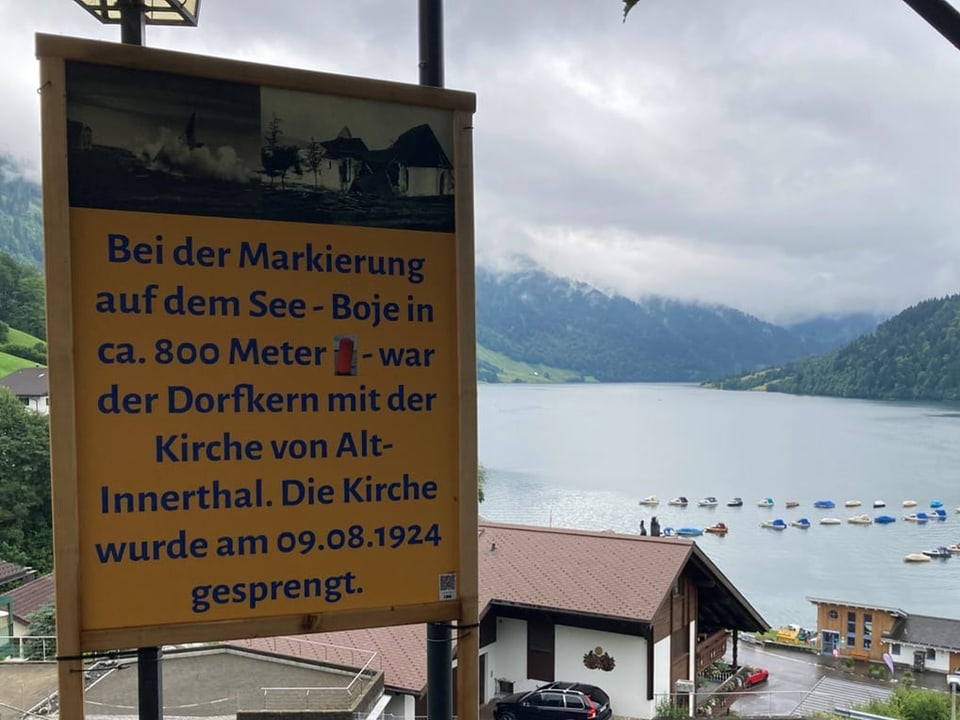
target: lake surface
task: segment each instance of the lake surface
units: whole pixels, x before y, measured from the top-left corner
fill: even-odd
[[[960,415],[955,407],[790,396],[771,393],[714,391],[687,385],[651,384],[588,384],[582,385],[481,385],[479,389],[479,457],[488,472],[485,501],[480,507],[481,516],[489,521],[637,533],[640,521],[657,515],[662,526],[703,528],[721,520],[731,528],[727,536],[702,535],[696,542],[770,624],[816,625],[816,612],[808,596],[900,608],[909,613],[960,618],[960,557],[921,564],[903,563],[903,555],[960,541]],[[921,524],[902,521],[907,512],[928,511],[932,499],[942,500],[948,519]],[[809,518],[813,525],[809,530],[791,528],[781,532],[759,527],[763,520]],[[898,521],[889,525],[850,526],[846,518],[861,513],[894,515]],[[659,508],[641,507],[637,501],[652,494],[661,498]],[[716,496],[721,506],[702,509],[695,504],[705,496]],[[685,508],[667,506],[667,500],[683,494],[691,503]],[[834,510],[814,509],[813,502],[829,498],[838,504]],[[843,519],[841,526],[820,526],[819,519],[826,516]],[[735,495],[744,498],[743,508],[728,508],[723,504]],[[759,508],[756,503],[767,495],[776,501],[773,509]],[[863,508],[845,508],[845,500],[861,499]],[[888,507],[876,511],[870,506],[875,499],[885,500]],[[800,501],[798,509],[784,509],[787,499]],[[904,499],[917,500],[917,508],[903,509]]]

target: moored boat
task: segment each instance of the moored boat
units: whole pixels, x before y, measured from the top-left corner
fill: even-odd
[[[877,524],[888,524],[893,523],[896,521],[895,517],[888,515],[879,515],[874,518],[874,522]]]
[[[688,503],[688,499],[684,496],[679,496],[670,500],[668,504],[672,506],[686,506]]]
[[[724,522],[718,522],[713,525],[704,529],[705,533],[724,535],[729,531],[729,529]]]
[[[774,500],[770,497],[766,497],[758,502],[758,507],[771,508],[774,506]]]
[[[904,558],[904,562],[913,563],[919,563],[930,562],[931,558],[927,556],[922,553],[908,553]]]
[[[811,525],[810,520],[804,517],[790,522],[790,526],[802,529],[809,529]]]
[[[655,506],[659,504],[659,499],[656,495],[651,495],[639,501],[639,504],[645,506]]]
[[[661,536],[666,537],[672,537],[676,536],[676,530],[672,527],[666,527],[662,528],[661,532]]]
[[[931,518],[927,513],[923,512],[906,514],[903,518],[905,521],[921,523],[925,523]]]
[[[800,503],[798,502],[800,501],[790,500],[785,503],[786,508],[790,509],[792,508],[799,507]]]
[[[719,504],[716,498],[712,496],[708,496],[701,499],[698,503],[699,506],[704,507],[715,507]]]
[[[916,507],[918,503],[914,500],[905,500],[902,502],[902,506],[906,508],[911,507]]]
[[[942,520],[946,520],[947,515],[946,511],[942,508],[936,508],[932,515],[936,517],[936,519]]]
[[[955,544],[957,543],[946,546],[948,550],[949,550],[951,554],[960,554],[960,544]]]
[[[951,557],[951,554],[948,548],[944,546],[939,546],[939,547],[932,549],[922,551],[923,554],[931,558],[942,559],[947,559]]]
[[[831,500],[818,500],[814,502],[814,508],[827,509],[831,509],[835,507],[835,502]]]
[[[825,517],[827,518],[823,518],[818,522],[822,525],[841,525],[841,520],[837,518],[829,517]]]
[[[738,497],[734,497],[725,504],[729,507],[743,507],[743,502],[742,498]],[[960,508],[958,508],[958,512],[960,512]]]
[[[703,534],[703,530],[699,528],[687,527],[681,527],[676,530],[676,535],[684,537],[689,537],[700,536]]]
[[[852,524],[867,525],[872,524],[873,520],[870,516],[865,514],[858,515],[852,516],[848,518],[848,523]]]
[[[939,500],[935,499],[930,502],[930,507],[935,509],[940,508],[942,508],[943,504],[943,502]]]
[[[770,529],[779,530],[785,530],[787,526],[786,522],[782,519],[778,518],[771,521],[766,521],[761,523],[761,527]]]
[[[876,508],[882,508],[886,507],[886,502],[882,500],[874,500],[873,503],[873,507]]]
[[[862,504],[860,500],[848,500],[844,502],[845,507],[858,507]]]

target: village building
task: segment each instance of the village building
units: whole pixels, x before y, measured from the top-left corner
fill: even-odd
[[[817,608],[817,626],[821,653],[858,660],[883,662],[886,653],[894,665],[922,672],[928,670],[947,673],[960,671],[960,620],[911,614],[899,608],[815,598],[808,598]]]
[[[481,523],[479,536],[480,638],[479,678],[481,702],[489,702],[503,694],[530,689],[553,680],[575,680],[598,685],[609,694],[617,717],[653,718],[658,703],[672,697],[680,704],[692,703],[692,697],[676,692],[726,653],[729,637],[736,643],[737,633],[763,631],[769,626],[694,542],[681,539]],[[426,629],[423,624],[297,636],[293,638],[256,639],[239,642],[244,647],[284,652],[309,652],[307,641],[373,650],[382,658],[386,692],[392,696],[385,713],[408,720],[425,713],[426,663]]]
[[[49,414],[48,368],[44,367],[20,369],[0,378],[0,387],[5,387],[11,392],[25,405],[30,409],[38,413]]]

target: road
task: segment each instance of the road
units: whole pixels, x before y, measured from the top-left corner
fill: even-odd
[[[743,665],[755,665],[767,668],[771,674],[767,682],[745,693],[732,705],[732,710],[741,716],[783,716],[795,713],[802,703],[804,714],[810,715],[814,710],[824,710],[837,706],[849,707],[866,701],[871,697],[885,697],[893,691],[889,683],[873,681],[849,674],[833,666],[833,661],[828,659],[824,662],[816,655],[795,651],[766,649],[760,646],[740,644],[738,661]],[[728,652],[727,662],[731,659]]]

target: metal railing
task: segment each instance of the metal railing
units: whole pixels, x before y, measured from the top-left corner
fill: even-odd
[[[656,717],[665,718],[737,716],[741,717],[764,718],[811,717],[825,713],[829,715],[835,714],[835,709],[851,710],[867,703],[865,698],[814,690],[767,691],[752,689],[742,689],[707,693],[697,692],[694,696],[693,708],[697,708],[692,716],[688,709],[689,696],[675,693],[656,695],[654,699]]]
[[[0,635],[0,659],[12,659],[26,661],[51,661],[56,659],[56,636],[18,636]]]

